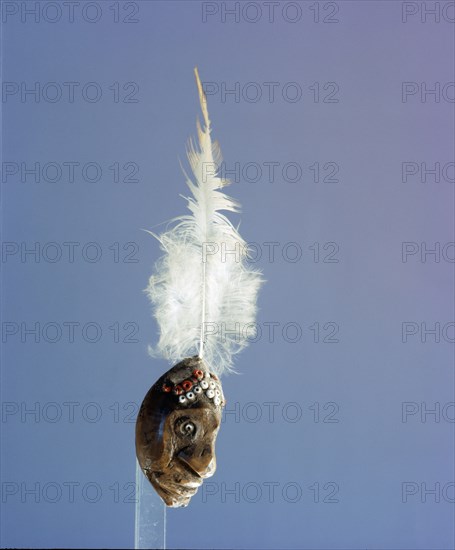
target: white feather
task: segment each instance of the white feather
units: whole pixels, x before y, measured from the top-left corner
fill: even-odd
[[[157,237],[164,253],[155,266],[155,274],[151,276],[146,291],[154,307],[154,313],[160,329],[160,338],[152,354],[162,356],[174,363],[193,355],[202,357],[212,371],[218,374],[232,370],[232,356],[242,350],[255,334],[255,322],[257,294],[262,281],[261,273],[246,264],[248,250],[245,242],[231,223],[221,211],[238,212],[238,204],[219,190],[229,182],[219,177],[218,168],[222,159],[218,145],[212,142],[206,98],[196,69],[196,78],[204,121],[203,128],[197,121],[198,137],[198,147],[191,140],[187,152],[194,180],[187,177],[187,184],[192,194],[187,200],[191,214],[174,219],[172,228]]]

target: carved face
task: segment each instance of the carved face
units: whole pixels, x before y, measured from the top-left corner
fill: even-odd
[[[209,372],[198,357],[186,359],[168,371],[154,384],[145,397],[140,409],[136,425],[136,451],[139,463],[144,473],[167,506],[187,506],[191,498],[195,494],[205,478],[212,476],[216,469],[215,443],[221,420],[221,413],[224,402],[221,385],[217,378]]]

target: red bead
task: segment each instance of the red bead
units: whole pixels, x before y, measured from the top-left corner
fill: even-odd
[[[178,385],[174,387],[173,392],[174,394],[179,395],[183,393],[183,390],[181,386],[179,385]]]
[[[163,384],[162,390],[167,393],[171,391],[171,387],[165,384],[164,386]]]
[[[201,380],[204,376],[203,370],[197,369],[193,371],[193,375],[199,380]]]
[[[192,389],[193,383],[189,380],[185,380],[182,384],[183,389],[186,391],[188,391]]]

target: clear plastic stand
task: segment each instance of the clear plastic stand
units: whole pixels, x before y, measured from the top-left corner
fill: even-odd
[[[136,460],[136,485],[137,491],[136,496],[135,521],[135,549],[155,549],[164,550],[166,542],[166,508],[163,502],[154,489],[141,470]]]

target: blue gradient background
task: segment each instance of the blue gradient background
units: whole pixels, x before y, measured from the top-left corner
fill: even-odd
[[[2,24],[3,80],[13,82],[99,82],[104,97],[92,105],[77,94],[74,102],[21,101],[13,95],[3,103],[3,162],[99,162],[104,173],[98,184],[82,180],[37,183],[11,176],[2,186],[2,242],[99,242],[104,256],[95,264],[82,260],[79,248],[74,262],[21,261],[18,255],[7,257],[2,265],[2,323],[97,322],[104,331],[99,343],[89,343],[77,335],[73,344],[64,337],[56,344],[11,336],[2,344],[1,488],[76,482],[74,502],[64,493],[57,503],[21,494],[5,495],[1,503],[1,545],[20,547],[133,547],[134,505],[128,499],[135,472],[133,403],[140,403],[147,389],[169,365],[147,357],[147,345],[156,339],[157,329],[143,290],[160,249],[144,231],[185,211],[185,187],[179,164],[199,110],[192,68],[198,65],[203,82],[223,83],[298,82],[304,92],[300,101],[249,101],[209,96],[209,111],[227,163],[299,162],[303,180],[292,184],[282,179],[233,183],[229,193],[242,203],[241,231],[246,241],[280,243],[273,262],[264,254],[258,262],[267,280],[260,295],[258,323],[281,323],[272,343],[265,335],[237,358],[238,374],[223,380],[229,409],[241,412],[226,416],[217,443],[218,471],[187,509],[168,511],[169,548],[453,549],[454,408],[436,420],[430,414],[421,421],[420,408],[454,402],[453,336],[421,343],[420,333],[402,343],[402,322],[453,323],[453,263],[443,257],[422,262],[418,254],[402,262],[401,242],[453,242],[453,179],[421,183],[417,175],[402,183],[401,162],[453,163],[453,104],[443,97],[422,102],[418,94],[402,102],[402,81],[444,83],[454,81],[454,26],[444,18],[420,20],[420,12],[402,22],[402,2],[337,2],[339,23],[314,23],[311,3],[301,2],[302,19],[292,25],[277,12],[275,22],[222,19],[219,13],[202,22],[202,2],[140,1],[136,24],[113,23],[112,2],[99,2],[103,15],[97,24],[83,21],[78,7],[74,23],[22,22],[16,14]],[[78,401],[74,421],[51,422],[43,415],[5,414],[6,403],[44,406]],[[113,183],[109,165],[131,161],[139,165],[138,183]],[[339,183],[314,183],[309,166],[316,162],[337,162]],[[309,85],[333,81],[339,85],[338,103],[314,102]],[[114,343],[110,324],[138,323],[138,343]],[[339,343],[313,342],[313,323],[337,322]],[[112,102],[111,84],[138,83],[137,103]],[[311,244],[338,243],[337,263],[314,262]],[[137,242],[136,263],[114,262],[110,245]],[[284,260],[280,252],[289,241],[302,246],[302,259],[295,263]],[[281,335],[281,327],[291,321],[302,327],[302,338],[293,344]],[[98,503],[83,498],[81,488],[91,481],[103,489]],[[80,414],[84,405],[97,402],[103,415],[92,423]],[[430,494],[423,503],[419,484],[442,487],[439,502]],[[416,402],[420,412],[402,422],[402,402]],[[283,498],[282,489],[289,482],[301,488],[300,498]],[[418,483],[419,492],[402,502],[403,482]],[[336,422],[324,422],[328,402],[337,403]],[[336,502],[324,502],[329,481],[337,485]],[[290,401],[298,404],[303,417],[291,423]],[[277,402],[273,422],[267,417],[267,402]],[[321,421],[314,422],[314,402],[321,405]],[[222,492],[238,485],[240,498]],[[267,498],[269,484],[276,484],[274,499]],[[319,503],[309,486],[321,486]],[[114,403],[119,403],[121,417],[114,419]],[[328,13],[327,3],[320,2],[321,16]],[[121,15],[131,8],[120,2]]]

